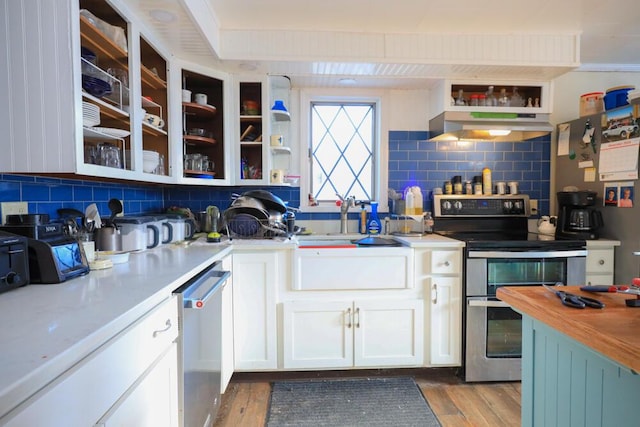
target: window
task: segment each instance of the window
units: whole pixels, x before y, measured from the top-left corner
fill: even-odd
[[[303,164],[303,182],[301,188],[301,201],[306,201],[310,194],[320,206],[314,207],[314,211],[331,211],[336,209],[335,202],[338,198],[336,194],[343,196],[354,196],[358,200],[381,200],[381,187],[386,193],[387,169],[386,129],[381,125],[380,98],[376,97],[348,96],[325,96],[303,96],[303,108],[308,121],[303,128],[309,129],[305,148],[308,154]]]

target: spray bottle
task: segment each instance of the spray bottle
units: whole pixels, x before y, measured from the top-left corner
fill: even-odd
[[[378,217],[377,209],[378,207],[378,202],[371,201],[371,212],[369,220],[367,226],[367,230],[368,234],[372,235],[376,235],[381,234],[382,225]]]

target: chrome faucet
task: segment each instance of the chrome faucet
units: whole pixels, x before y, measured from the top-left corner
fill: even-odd
[[[340,200],[342,202],[340,206],[340,234],[348,234],[348,226],[347,228],[348,213],[349,209],[358,205],[354,196],[343,197],[337,193],[335,194]]]

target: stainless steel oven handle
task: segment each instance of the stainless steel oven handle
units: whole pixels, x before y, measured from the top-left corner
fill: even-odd
[[[230,277],[231,273],[230,271],[211,271],[210,275],[218,278],[215,283],[211,285],[204,295],[200,298],[184,298],[184,308],[202,309],[205,305],[207,301],[217,290],[222,288],[229,277]],[[195,286],[201,286],[207,282],[203,281]]]
[[[484,258],[488,259],[495,258],[558,258],[583,257],[587,257],[587,250],[569,250],[567,251],[534,251],[530,252],[524,251],[468,251],[468,258]]]
[[[468,302],[468,306],[477,307],[502,307],[509,308],[512,307],[508,304],[502,301],[488,300],[469,300]]]

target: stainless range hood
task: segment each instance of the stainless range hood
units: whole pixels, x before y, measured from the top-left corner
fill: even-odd
[[[430,141],[497,141],[510,142],[521,141],[547,135],[553,130],[553,126],[549,123],[549,114],[531,113],[469,112],[447,111],[429,120]]]

